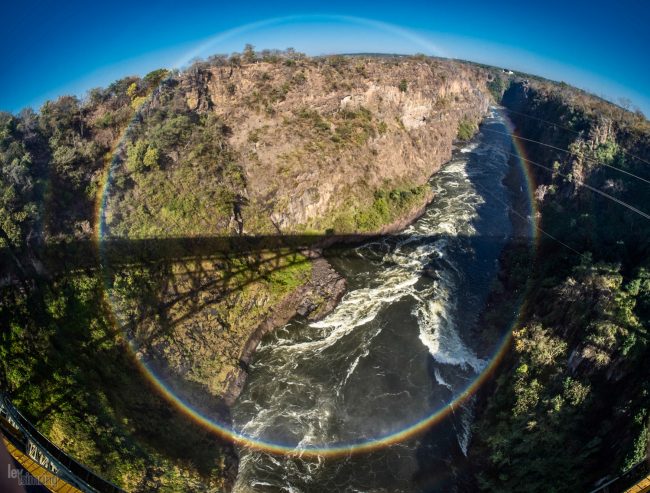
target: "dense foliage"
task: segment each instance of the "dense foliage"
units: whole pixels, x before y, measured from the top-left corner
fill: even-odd
[[[413,208],[421,208],[425,199],[430,197],[430,189],[424,185],[414,187],[387,190],[381,189],[376,191],[374,199],[371,205],[365,207],[354,204],[350,204],[342,211],[335,215],[332,222],[332,232],[340,233],[351,232],[372,232],[380,230],[384,225],[389,224],[409,213],[413,213]]]
[[[650,131],[647,121],[565,87],[540,84],[514,84],[503,98],[520,135],[527,139],[528,166],[537,184],[535,195],[540,213],[540,240],[537,256],[531,267],[524,313],[513,334],[512,350],[491,391],[484,414],[478,422],[473,453],[480,487],[490,491],[568,491],[588,489],[606,475],[617,476],[645,458],[650,404],[650,386],[648,330],[650,289],[650,225],[645,217],[616,201],[647,210],[647,184],[633,175],[649,178],[648,167],[641,157],[650,155]],[[604,191],[609,197],[596,193],[593,189]]]
[[[143,79],[129,78],[117,81],[106,89],[92,90],[85,101],[69,96],[45,103],[39,114],[27,110],[16,116],[0,113],[0,243],[3,253],[3,279],[0,298],[0,386],[11,395],[13,401],[53,442],[95,471],[129,490],[176,491],[191,485],[197,488],[222,487],[233,457],[229,448],[174,411],[155,391],[138,369],[106,298],[106,278],[100,270],[73,273],[49,272],[38,259],[43,246],[59,241],[87,241],[94,227],[96,196],[104,170],[111,160],[113,148],[145,98],[158,88],[167,71],[154,71]],[[154,167],[165,158],[146,148],[136,167]],[[151,127],[160,134],[161,149],[172,131]],[[127,152],[130,165],[139,158],[130,148]]]
[[[115,180],[107,220],[112,234],[125,237],[194,236],[207,233],[228,233],[230,220],[237,204],[241,204],[245,181],[242,171],[224,139],[228,128],[212,114],[198,114],[182,108],[183,101],[175,100],[176,91],[159,91],[157,104],[146,112],[129,130],[126,147],[126,158],[123,165],[115,170],[113,179]]]
[[[104,299],[104,285],[99,275],[78,275],[42,285],[28,293],[4,290],[0,308],[0,319],[4,328],[0,348],[2,366],[3,388],[8,389],[15,404],[56,444],[84,464],[128,490],[149,491],[178,491],[190,485],[198,489],[207,484],[217,487],[221,485],[229,459],[227,449],[212,436],[177,413],[157,393],[135,365],[129,348],[115,328]]]
[[[477,126],[470,121],[466,120],[462,120],[459,124],[457,138],[461,141],[468,141],[473,137],[477,130]]]

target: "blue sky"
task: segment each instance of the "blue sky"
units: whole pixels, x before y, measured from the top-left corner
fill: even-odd
[[[574,2],[569,0],[534,3],[523,0],[516,2],[458,0],[452,1],[330,1],[322,3],[257,1],[201,2],[195,0],[144,2],[135,1],[93,2],[38,1],[26,0],[18,2],[5,2],[0,37],[0,54],[4,65],[0,74],[0,109],[16,111],[26,106],[39,107],[44,101],[65,94],[83,95],[89,88],[108,85],[113,79],[132,74],[142,75],[158,67],[181,66],[195,56],[240,51],[247,41],[260,49],[293,47],[312,55],[360,51],[422,53],[467,59],[521,70],[564,81],[611,99],[628,98],[650,116],[650,1]]]

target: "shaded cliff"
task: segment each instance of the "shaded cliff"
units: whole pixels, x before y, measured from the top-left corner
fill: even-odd
[[[502,284],[506,290],[527,284],[523,315],[514,330],[510,350],[497,375],[483,392],[483,411],[477,421],[470,457],[479,488],[494,491],[554,491],[589,490],[599,483],[625,472],[645,457],[648,440],[649,396],[648,350],[650,226],[647,219],[648,157],[650,153],[650,125],[642,115],[634,114],[565,85],[535,80],[514,82],[502,96],[527,157],[526,167],[534,182],[534,194],[539,212],[539,246],[525,279],[517,278],[526,252],[513,247],[502,259]],[[498,304],[488,307],[484,327],[503,322]],[[497,297],[509,305],[516,296],[507,292]]]

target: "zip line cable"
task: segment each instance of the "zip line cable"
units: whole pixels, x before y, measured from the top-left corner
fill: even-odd
[[[573,133],[577,135],[581,135],[581,132],[575,130],[565,126],[525,113],[515,111],[505,107],[500,107],[505,111],[522,116],[545,123],[562,129]],[[644,159],[628,152],[621,148],[621,152],[628,156],[646,164],[650,165],[650,161]]]
[[[574,248],[560,240],[540,227],[537,222],[532,219],[528,216],[523,215],[512,206],[507,203],[495,195],[486,188],[476,183],[472,185],[477,187],[505,206],[508,210],[512,212],[528,223],[532,223],[533,227],[551,239],[555,241],[580,256],[585,258],[585,254],[580,252]]]
[[[570,178],[576,183],[598,194],[619,204],[640,215],[646,219],[650,219],[650,215],[623,201],[597,188],[591,186],[581,181],[574,178]],[[534,161],[522,157],[516,154],[506,151],[505,152],[509,155],[520,159],[541,168],[569,179],[567,175],[563,174]]]
[[[547,147],[569,154],[574,154],[569,150],[558,147],[539,141],[532,139],[527,138],[504,132],[500,132],[492,129],[482,128],[481,131],[486,131],[496,133],[502,135],[509,136],[521,140],[538,144]],[[620,172],[630,176],[646,183],[650,185],[650,180],[646,179],[635,174],[614,166],[604,163],[599,162],[592,158],[584,158],[589,161],[598,165],[602,165]]]

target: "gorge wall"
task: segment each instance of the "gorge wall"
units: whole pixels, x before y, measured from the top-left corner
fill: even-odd
[[[204,63],[166,80],[143,102],[122,146],[123,159],[113,169],[113,184],[106,211],[108,237],[185,236],[218,234],[377,233],[407,224],[432,197],[425,183],[449,157],[461,126],[474,130],[488,108],[487,73],[473,66],[420,58],[335,57],[271,62],[258,59],[245,64]],[[268,331],[268,318],[282,325],[306,303],[314,314],[326,313],[318,307],[340,297],[344,284],[334,275],[319,275],[308,260],[297,265],[281,264],[270,273],[270,283],[265,278],[219,297],[223,287],[211,288],[226,266],[210,262],[162,274],[159,283],[151,287],[152,272],[145,273],[151,289],[146,296],[113,290],[121,314],[150,313],[145,319],[127,315],[124,321],[138,346],[138,356],[154,365],[181,392],[192,389],[185,398],[203,410],[222,395],[231,403],[244,382],[246,361],[253,348],[250,334]],[[212,300],[196,311],[197,301]],[[153,301],[165,310],[147,308]],[[156,157],[146,164],[148,153]]]
[[[350,229],[357,210],[371,205],[377,190],[421,186],[451,155],[451,147],[461,121],[467,120],[475,126],[485,113],[489,102],[483,74],[471,67],[422,59],[370,59],[353,57],[303,64],[282,65],[260,62],[231,71],[227,68],[197,69],[195,77],[206,82],[203,90],[192,89],[188,94],[188,105],[211,108],[234,131],[228,140],[240,157],[247,184],[247,195],[252,207],[264,210],[279,228],[292,230],[299,226],[322,231],[326,228]]]
[[[482,393],[482,413],[476,424],[470,456],[478,487],[490,491],[550,491],[587,490],[630,469],[645,458],[648,443],[649,373],[644,361],[648,356],[647,320],[650,314],[649,239],[650,228],[646,217],[629,207],[647,210],[648,163],[644,160],[650,150],[650,128],[647,119],[568,86],[539,80],[517,81],[504,92],[503,99],[529,161],[525,164],[535,183],[534,195],[539,212],[539,245],[535,259],[516,247],[507,252],[502,262],[502,283],[511,293],[499,296],[503,306],[516,299],[515,288],[526,291],[524,311],[514,331],[510,350],[500,371]]]

